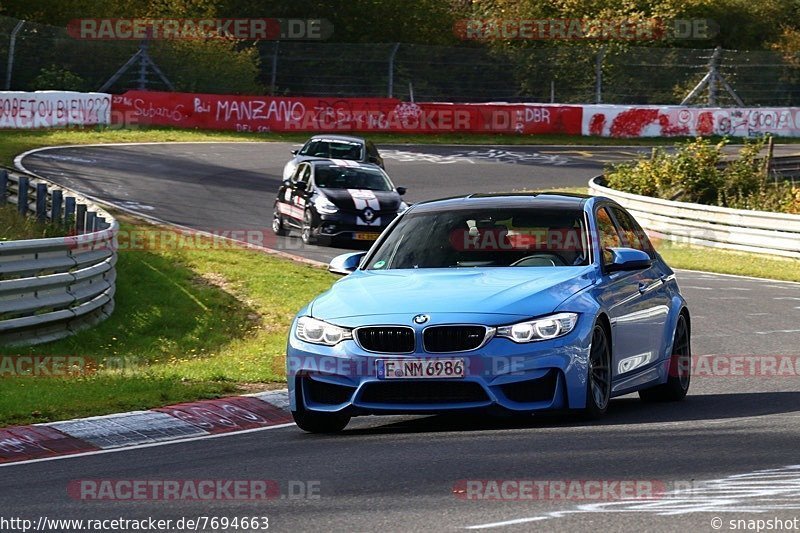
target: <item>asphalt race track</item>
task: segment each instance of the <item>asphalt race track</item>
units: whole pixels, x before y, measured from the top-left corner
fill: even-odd
[[[631,396],[613,400],[607,417],[596,423],[561,417],[536,417],[526,420],[480,420],[456,417],[373,417],[354,419],[342,435],[315,437],[290,426],[203,440],[0,468],[0,510],[23,517],[96,518],[178,518],[192,516],[269,516],[270,528],[279,531],[450,531],[474,527],[500,531],[730,531],[729,520],[800,519],[800,284],[680,271],[677,276],[693,312],[693,350],[699,358],[689,397],[683,403],[648,405]],[[94,197],[166,221],[205,230],[267,229],[272,204],[291,145],[283,143],[215,143],[69,148],[39,152],[24,159],[25,168]],[[409,201],[473,192],[583,186],[590,177],[600,173],[604,162],[625,160],[648,148],[383,146],[387,169],[397,185],[409,187]],[[285,486],[293,481],[318,483],[319,496],[311,498],[279,498],[269,502],[86,502],[69,498],[66,488],[71,479],[271,479]],[[668,491],[648,500],[583,500],[576,496],[489,500],[464,497],[465,480],[645,481]],[[296,236],[266,244],[323,261],[343,250],[299,246]]]

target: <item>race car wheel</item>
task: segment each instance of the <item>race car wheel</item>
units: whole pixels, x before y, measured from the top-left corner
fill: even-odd
[[[274,207],[272,225],[273,232],[277,235],[281,236],[285,236],[289,233],[284,224],[283,218],[278,208],[277,203]]]
[[[691,352],[689,328],[685,317],[682,313],[678,318],[674,336],[672,354],[670,359],[669,376],[666,383],[647,389],[639,391],[639,395],[642,400],[648,402],[660,402],[679,401],[684,399],[689,389],[691,374]]]
[[[313,231],[313,220],[311,211],[305,211],[303,221],[301,228],[301,237],[304,244],[315,244],[317,241],[317,237]]]
[[[601,324],[596,324],[593,331],[590,352],[588,369],[586,406],[583,411],[585,417],[591,419],[599,418],[606,413],[611,394],[611,374],[610,370],[611,352],[606,332]]]

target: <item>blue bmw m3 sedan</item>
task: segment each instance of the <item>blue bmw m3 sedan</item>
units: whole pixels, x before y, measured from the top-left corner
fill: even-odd
[[[690,315],[672,271],[656,251],[643,230],[626,210],[608,198],[558,193],[512,193],[460,197],[414,204],[393,222],[367,252],[345,254],[332,260],[329,270],[346,276],[300,311],[291,326],[287,349],[287,371],[291,410],[298,427],[311,432],[340,432],[354,415],[434,413],[465,411],[527,414],[549,410],[571,410],[592,418],[605,414],[611,397],[637,392],[644,401],[672,401],[684,399],[690,383]]]

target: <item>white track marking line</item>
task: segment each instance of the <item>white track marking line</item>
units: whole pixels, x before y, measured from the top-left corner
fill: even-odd
[[[800,286],[800,282],[792,281],[779,280],[768,278],[760,278],[756,277],[722,273],[718,273],[686,269],[676,269],[675,272],[684,272],[707,275],[717,277],[727,277],[760,282],[765,282],[781,284],[787,284],[795,286]]]
[[[683,515],[697,513],[723,513],[736,511],[753,513],[800,509],[797,497],[800,490],[800,465],[788,465],[781,468],[764,469],[742,474],[734,474],[721,478],[696,482],[692,479],[687,488],[674,488],[657,498],[640,499],[636,498],[578,504],[570,509],[546,512],[540,515],[468,526],[464,529],[489,529],[559,518],[571,515],[590,513],[646,513],[661,516]],[[682,480],[673,480],[675,486]]]

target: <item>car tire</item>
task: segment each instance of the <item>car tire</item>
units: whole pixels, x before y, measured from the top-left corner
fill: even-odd
[[[672,354],[670,358],[669,375],[667,383],[639,391],[640,399],[646,402],[671,402],[683,400],[687,394],[691,379],[691,347],[689,326],[685,317],[682,313],[678,318],[673,339]]]
[[[310,210],[306,210],[304,214],[303,220],[301,228],[301,238],[303,243],[308,245],[315,244],[319,241],[316,235],[314,235],[313,220],[313,216]]]
[[[303,404],[302,396],[297,398],[297,411],[290,411],[296,424],[301,429],[310,433],[337,433],[342,431],[347,425],[352,417],[338,413],[324,413],[308,411]],[[298,390],[298,397],[302,394]]]
[[[611,348],[606,330],[600,323],[596,323],[593,330],[590,348],[589,363],[587,373],[587,391],[586,404],[581,414],[587,419],[597,419],[603,416],[607,411],[611,393]]]
[[[274,233],[279,236],[284,236],[288,235],[288,231],[286,227],[282,216],[278,208],[277,202],[274,207],[273,213],[272,228]]]

